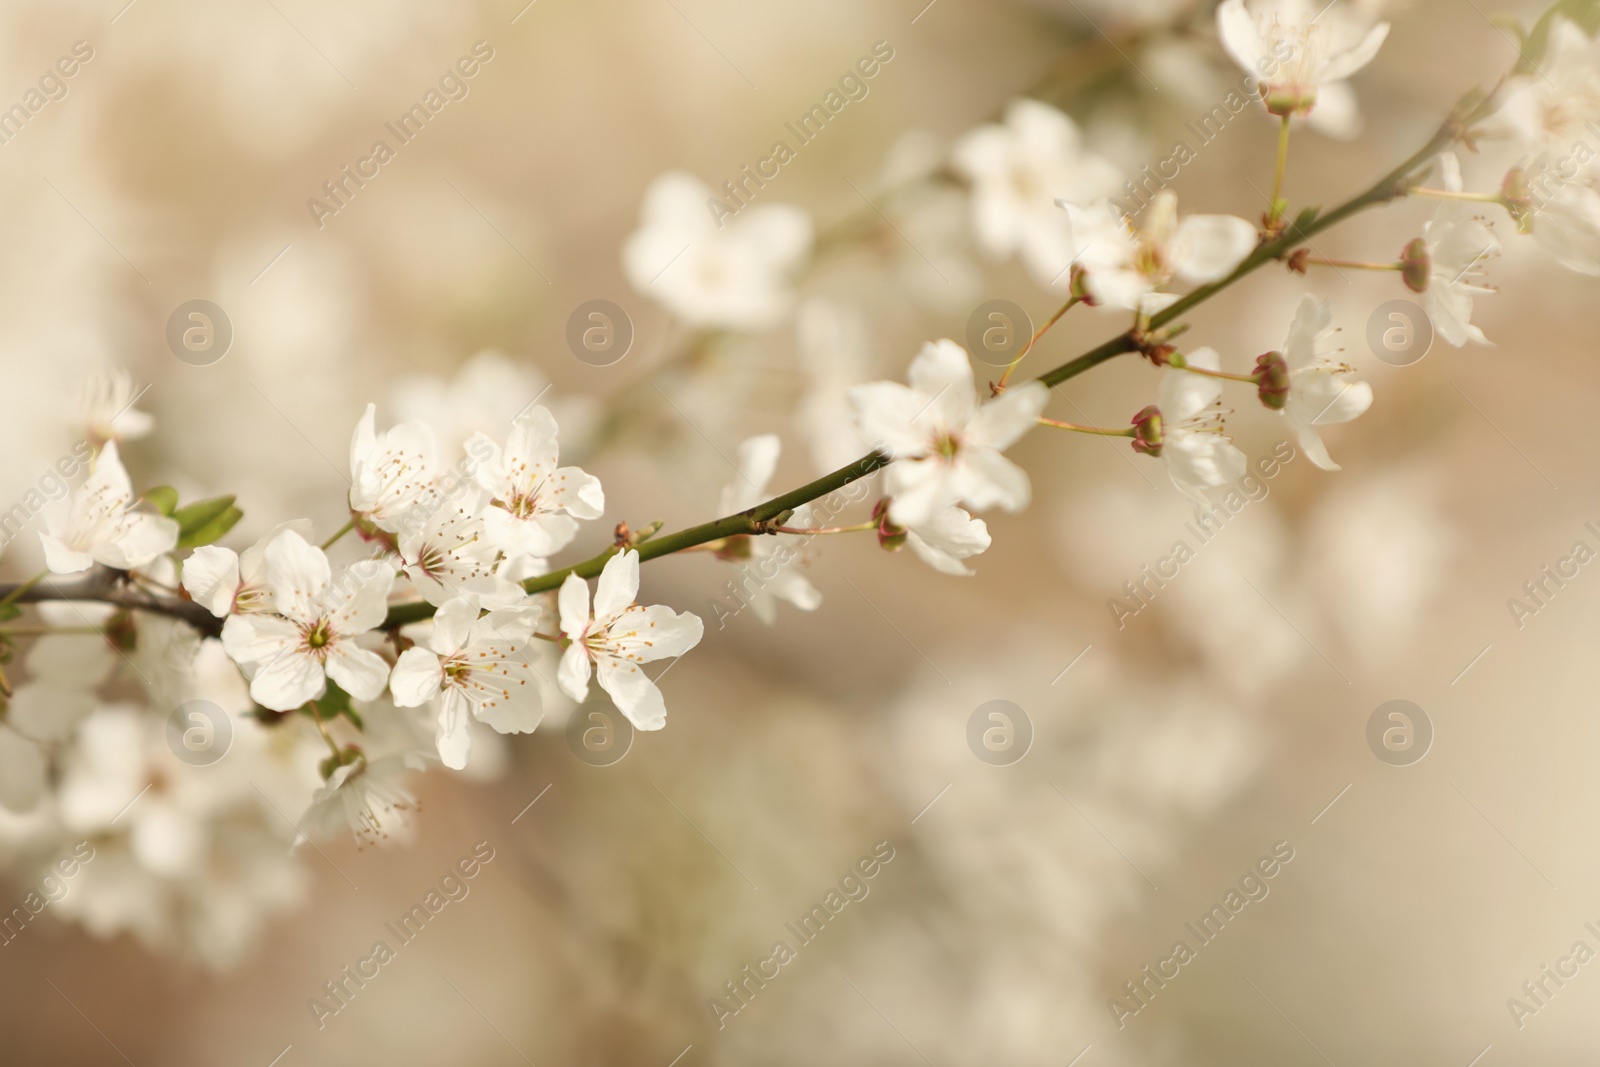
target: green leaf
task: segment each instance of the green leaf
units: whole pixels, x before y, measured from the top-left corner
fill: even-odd
[[[0,604],[0,622],[13,620],[22,616],[23,612],[22,608],[18,605],[13,603]]]
[[[177,508],[178,500],[178,492],[171,486],[159,486],[146,491],[143,495],[142,499],[154,507],[163,516],[172,517]]]
[[[208,522],[195,528],[185,530],[180,519],[180,534],[177,544],[177,548],[194,548],[211,544],[223,537],[243,517],[243,511],[230,505]]]
[[[234,495],[228,495],[199,502],[175,510],[171,515],[179,524],[181,534],[187,534],[206,526],[233,507],[236,499]]]
[[[365,731],[364,722],[358,712],[353,708],[350,695],[330,678],[324,696],[315,701],[315,711],[310,702],[300,710],[315,720],[320,715],[321,721],[328,722],[343,716],[359,729]]]

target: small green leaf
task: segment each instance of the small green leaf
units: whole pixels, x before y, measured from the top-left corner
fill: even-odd
[[[141,499],[155,508],[163,516],[172,517],[177,508],[178,500],[178,492],[171,486],[159,486],[146,491]]]
[[[180,536],[177,543],[177,548],[194,548],[211,544],[223,537],[242,518],[243,512],[239,509],[230,505],[208,522],[196,528],[184,531],[180,521]]]
[[[22,616],[23,612],[21,607],[13,603],[8,604],[0,604],[0,622],[13,620]]]
[[[209,524],[232,508],[236,498],[232,494],[203,501],[176,509],[171,515],[179,524],[181,534],[188,534]]]

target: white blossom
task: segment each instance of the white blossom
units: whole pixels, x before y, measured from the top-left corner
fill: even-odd
[[[805,211],[787,204],[752,204],[725,218],[730,208],[697,178],[683,172],[670,172],[657,177],[645,194],[640,228],[627,238],[622,251],[624,268],[635,289],[658,300],[690,326],[753,330],[775,326],[788,312],[793,299],[790,277],[805,259],[812,242],[812,223]]]
[[[886,469],[886,488],[891,498],[889,520],[898,526],[917,527],[926,524],[943,508],[959,502],[977,510],[995,506],[1018,512],[1028,504],[1032,492],[1026,473],[1000,454],[1035,425],[1048,399],[1048,389],[1037,381],[1013,387],[997,398],[979,403],[967,351],[951,340],[927,343],[911,365],[908,386],[890,382],[869,383],[851,389],[850,398],[862,434],[895,459]]]
[[[1341,118],[1330,132],[1351,131],[1352,97],[1344,81],[1372,61],[1388,35],[1388,22],[1372,23],[1367,15],[1338,0],[1255,0],[1248,8],[1244,0],[1225,0],[1217,9],[1218,28],[1224,48],[1247,74],[1261,79],[1260,94],[1272,115],[1314,116],[1314,109],[1331,95]]]
[[[222,639],[227,652],[251,677],[250,695],[265,708],[288,712],[324,695],[328,678],[359,700],[373,700],[385,689],[389,675],[388,664],[375,653],[359,646],[354,639],[383,622],[395,572],[385,563],[373,559],[354,563],[334,583],[326,555],[291,529],[276,535],[264,550],[267,586],[274,601],[275,614],[231,615],[223,626]]]
[[[558,682],[565,693],[580,703],[587,697],[591,669],[618,709],[640,730],[658,730],[665,725],[666,710],[661,692],[641,668],[640,664],[683,655],[701,641],[703,622],[693,613],[677,613],[662,605],[642,607],[635,602],[639,584],[639,555],[628,549],[608,560],[600,575],[592,609],[587,581],[569,573],[559,591],[560,628],[568,643],[558,669]]]
[[[986,524],[959,507],[949,506],[936,511],[926,522],[908,527],[906,543],[920,559],[942,573],[958,576],[971,576],[974,572],[962,561],[985,551],[992,545]]]
[[[1224,382],[1219,379],[1177,368],[1166,369],[1158,394],[1163,436],[1161,455],[1173,484],[1202,507],[1209,506],[1203,490],[1232,483],[1244,475],[1248,464],[1245,456],[1223,432],[1220,404]],[[1184,355],[1185,364],[1205,370],[1220,371],[1220,356],[1211,348],[1200,348]]]
[[[1056,203],[1061,200],[1082,204],[1115,193],[1121,176],[1113,165],[1084,147],[1080,129],[1070,117],[1042,102],[1018,98],[1007,106],[1004,123],[981,126],[967,134],[953,149],[953,165],[971,181],[973,223],[979,247],[995,259],[1017,256],[1039,285],[1065,286],[1073,254],[1068,226]]]
[[[1322,350],[1333,332],[1331,304],[1306,294],[1301,300],[1290,328],[1283,353],[1289,369],[1290,387],[1282,414],[1302,449],[1315,465],[1325,470],[1340,470],[1330,456],[1317,430],[1318,426],[1348,422],[1360,416],[1371,406],[1373,395],[1371,387],[1367,382],[1348,380],[1352,368],[1323,359]]]
[[[1163,189],[1146,208],[1144,221],[1137,227],[1103,199],[1083,208],[1064,200],[1062,204],[1069,221],[1073,259],[1086,271],[1085,285],[1096,301],[1118,307],[1154,314],[1176,300],[1175,296],[1153,293],[1175,277],[1187,283],[1206,284],[1226,278],[1254,250],[1259,240],[1256,227],[1242,218],[1226,215],[1192,215],[1178,221],[1176,193]]]
[[[1447,200],[1440,205],[1434,218],[1424,226],[1424,239],[1429,255],[1429,279],[1422,295],[1424,307],[1439,335],[1456,347],[1464,346],[1469,340],[1481,344],[1489,343],[1481,329],[1471,323],[1473,296],[1495,292],[1475,283],[1482,275],[1482,264],[1499,253],[1499,243],[1492,230],[1480,217],[1472,215],[1468,204]],[[1463,186],[1459,163],[1453,154],[1447,153],[1441,157],[1444,185],[1448,191],[1460,192]]]
[[[123,570],[145,565],[175,547],[180,527],[174,520],[136,507],[129,477],[121,462],[115,440],[107,443],[96,459],[92,473],[70,497],[46,503],[44,511],[49,532],[40,534],[47,568],[55,574],[79,573],[97,563]]]
[[[397,533],[406,525],[415,525],[418,514],[427,514],[440,503],[438,452],[434,434],[426,424],[418,421],[401,422],[379,435],[375,429],[376,406],[369,403],[353,434],[350,449],[351,486],[348,499],[352,514],[389,533]]]
[[[1508,133],[1521,148],[1530,170],[1570,154],[1580,142],[1587,144],[1592,138],[1591,125],[1600,119],[1600,57],[1590,36],[1569,18],[1560,15],[1551,21],[1545,51],[1534,72],[1513,76],[1501,92],[1501,104],[1490,124],[1497,132]]]
[[[291,529],[307,540],[312,536],[312,525],[309,520],[294,520],[276,527],[241,554],[222,546],[208,545],[197,548],[183,561],[181,582],[192,599],[219,617],[274,610],[264,558],[265,547],[282,530]]]
[[[538,726],[543,713],[529,644],[541,614],[538,607],[498,608],[480,616],[480,602],[473,596],[461,596],[444,603],[436,612],[426,648],[417,645],[401,653],[390,681],[395,703],[401,707],[416,707],[431,702],[437,709],[436,743],[441,760],[452,769],[465,769],[472,746],[470,720],[475,718],[502,733],[530,733]]]
[[[479,433],[466,444],[472,454],[486,457],[477,470],[478,482],[492,499],[482,515],[488,542],[511,557],[530,556],[542,560],[568,545],[578,532],[578,519],[597,520],[604,511],[604,494],[599,480],[576,467],[558,467],[558,426],[549,411],[538,405],[515,421],[503,448]]]
[[[350,760],[335,768],[322,787],[317,790],[308,809],[299,821],[295,844],[331,838],[342,829],[351,829],[359,846],[386,840],[405,830],[410,816],[419,807],[416,797],[400,779],[425,766],[414,753],[399,752],[372,759],[356,751]]]

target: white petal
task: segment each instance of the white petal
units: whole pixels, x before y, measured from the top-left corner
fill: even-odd
[[[458,770],[465,768],[472,746],[471,727],[467,699],[457,690],[448,691],[441,703],[436,730],[436,746],[442,762],[448,767]]]
[[[232,615],[227,618],[222,631],[223,646],[229,657],[239,664],[255,666],[273,660],[295,647],[300,639],[300,630],[296,625],[284,619],[269,615]]]
[[[1164,372],[1158,394],[1158,405],[1167,426],[1177,426],[1194,418],[1211,407],[1221,396],[1224,389],[1222,380],[1176,368],[1169,368]],[[1186,362],[1201,369],[1217,371],[1221,369],[1219,355],[1212,348],[1201,348],[1185,355]]]
[[[1030,482],[1025,471],[994,450],[975,448],[965,451],[956,464],[954,483],[961,501],[977,511],[996,506],[1010,512],[1019,512],[1027,506],[1031,498]]]
[[[916,391],[898,383],[883,381],[850,387],[847,395],[862,437],[874,447],[897,457],[917,457],[928,453],[931,437],[926,427],[918,427],[916,421],[927,407],[928,399]]]
[[[607,561],[598,580],[594,603],[594,618],[597,623],[603,623],[617,616],[635,602],[639,586],[639,556],[636,550],[624,550]]]
[[[636,664],[603,658],[597,665],[597,679],[617,707],[637,729],[644,731],[659,730],[665,726],[666,711],[663,697],[658,687]]]
[[[687,612],[681,614],[664,605],[654,605],[647,607],[633,607],[616,620],[608,634],[607,648],[644,662],[681,656],[698,644],[703,634],[703,625],[698,616]]]
[[[1342,81],[1363,68],[1374,58],[1386,39],[1390,28],[1388,22],[1375,25],[1359,44],[1331,58],[1320,71],[1320,80],[1326,82]]]
[[[238,555],[230,549],[212,545],[199,547],[182,563],[182,586],[194,600],[218,617],[224,617],[231,612],[240,583],[240,560]]]
[[[1258,239],[1256,227],[1244,219],[1228,215],[1191,215],[1180,223],[1169,250],[1174,269],[1180,277],[1192,283],[1208,284],[1229,276],[1256,247]]]
[[[935,416],[934,421],[943,427],[957,429],[964,427],[973,415],[975,404],[974,376],[969,356],[965,349],[952,340],[942,339],[925,345],[911,364],[908,380],[912,388],[924,396],[924,403]]]
[[[359,700],[370,701],[381,695],[389,681],[390,670],[386,661],[376,653],[359,647],[349,640],[342,640],[331,644],[326,663],[327,675],[349,694]]]
[[[441,655],[448,655],[461,649],[467,642],[468,636],[479,617],[480,610],[477,598],[470,596],[457,596],[440,607],[434,615],[432,632],[429,638],[428,646]]]
[[[570,638],[576,640],[584,634],[590,622],[590,600],[587,582],[575,573],[568,573],[558,593],[559,618],[561,631]]]
[[[898,460],[885,469],[885,490],[891,497],[889,516],[891,522],[903,526],[916,526],[927,522],[935,512],[956,502],[959,495],[951,465],[939,459]]]
[[[573,700],[581,702],[587,697],[590,672],[590,658],[586,649],[582,644],[574,643],[563,652],[557,672],[557,682],[562,691]]]
[[[262,663],[252,679],[250,689],[251,697],[265,707],[275,711],[293,711],[313,699],[321,697],[327,689],[323,666],[312,656],[301,651],[289,649]],[[247,621],[245,617],[235,616],[229,619],[229,624]],[[382,674],[385,681],[388,673],[385,669]],[[226,645],[226,627],[223,639]]]
[[[390,677],[389,684],[394,702],[398,707],[418,707],[438,695],[443,675],[438,657],[421,647],[413,647],[401,653]]]
[[[476,710],[476,718],[501,734],[532,733],[541,722],[543,714],[538,688],[532,684],[509,687],[506,696],[496,699],[492,704],[487,702],[481,703]]]
[[[299,622],[310,623],[318,618],[318,601],[329,583],[331,574],[327,558],[320,548],[310,545],[297,531],[286,529],[278,534],[264,549],[263,556],[267,568],[268,582],[278,613]]]
[[[70,574],[89,569],[95,562],[93,557],[89,552],[76,550],[68,547],[61,539],[40,531],[39,535],[43,550],[47,569],[54,574]]]
[[[1245,71],[1253,76],[1258,74],[1257,64],[1267,55],[1255,18],[1246,10],[1243,0],[1226,0],[1217,9],[1218,29],[1224,48]]]
[[[340,635],[350,636],[368,631],[382,623],[388,612],[388,597],[394,581],[394,571],[388,563],[380,560],[363,560],[351,565],[329,591],[322,602],[333,628]]]
[[[969,428],[966,437],[970,442],[1003,451],[1037,425],[1037,420],[1047,404],[1050,394],[1048,387],[1036,380],[1009,389],[999,397],[983,404]]]
[[[108,566],[123,570],[144,566],[175,547],[179,534],[179,524],[174,520],[164,516],[135,512],[123,533],[113,541],[99,546],[94,553],[97,559]]]

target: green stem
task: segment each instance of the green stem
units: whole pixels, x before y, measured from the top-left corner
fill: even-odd
[[[772,533],[807,536],[839,534],[870,531],[878,528],[878,522],[870,520],[859,524],[848,526],[825,527],[815,528],[799,528],[784,526],[774,526],[769,528]]]
[[[1399,262],[1383,263],[1355,261],[1332,258],[1316,257],[1305,257],[1303,262],[1310,265],[1318,265],[1339,268],[1356,269],[1376,271],[1405,271],[1405,265]]]
[[[1498,204],[1503,204],[1504,200],[1499,194],[1477,193],[1469,193],[1457,191],[1427,188],[1418,186],[1408,190],[1409,194],[1446,200]]]
[[[1134,437],[1138,431],[1134,426],[1122,429],[1109,429],[1086,426],[1048,418],[1041,417],[1037,420],[1040,425],[1081,433],[1113,437]]]
[[[1286,167],[1290,136],[1291,120],[1290,115],[1284,115],[1281,122],[1278,141],[1273,192],[1269,220],[1269,225],[1276,225],[1282,216],[1282,191]]]
[[[321,545],[321,549],[325,551],[330,548],[340,540],[348,533],[355,529],[355,520],[352,518]]]

